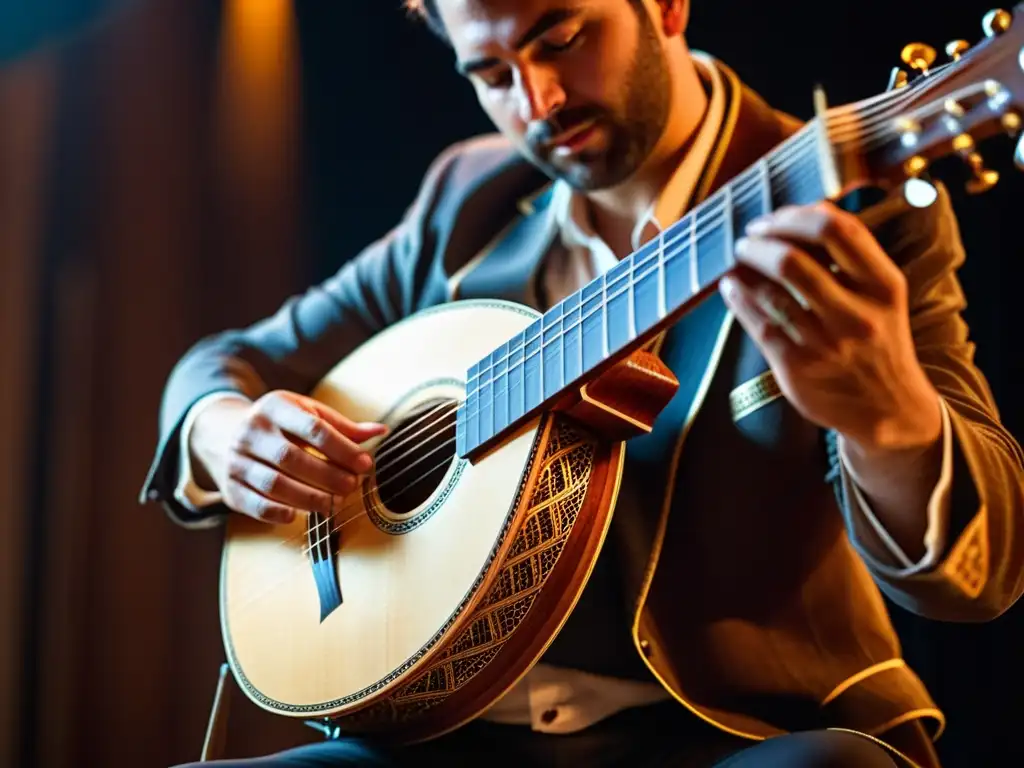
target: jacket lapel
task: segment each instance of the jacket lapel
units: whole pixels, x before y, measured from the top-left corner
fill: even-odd
[[[520,215],[516,217],[483,250],[452,277],[449,284],[451,299],[501,299],[536,308],[540,307],[537,280],[542,259],[552,247],[556,231],[556,224],[551,205],[553,187],[549,184],[531,198],[520,202]]]

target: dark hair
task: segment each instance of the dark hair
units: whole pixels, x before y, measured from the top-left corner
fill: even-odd
[[[405,0],[405,4],[408,11],[424,20],[433,33],[448,43],[448,37],[442,21],[438,13],[436,5],[436,0]]]
[[[437,10],[436,0],[405,0],[405,6],[410,13],[423,19],[431,30],[435,34],[447,43],[450,43],[448,36]],[[642,11],[643,0],[628,0],[629,4],[637,11]]]

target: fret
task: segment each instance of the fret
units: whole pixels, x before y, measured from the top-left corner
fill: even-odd
[[[812,144],[809,149],[805,148],[790,156],[783,162],[770,157],[766,159],[769,165],[773,195],[773,210],[786,205],[802,205],[820,201],[824,195],[820,174],[820,167],[816,153]]]
[[[509,343],[510,349],[508,379],[509,413],[510,422],[526,414],[523,358],[524,360],[524,334],[519,334]]]
[[[542,364],[543,390],[545,399],[560,390],[565,384],[563,375],[562,316],[563,305],[559,303],[542,318],[543,331],[542,336]]]
[[[682,304],[692,296],[689,289],[690,278],[689,274],[690,250],[691,246],[688,234],[684,234],[684,227],[691,226],[694,218],[692,212],[689,216],[690,222],[684,220],[679,227],[678,234],[674,243],[672,237],[667,238],[670,243],[664,256],[665,292],[666,311],[670,312]]]
[[[563,328],[562,347],[563,377],[566,382],[572,382],[584,372],[582,349],[582,337],[581,318],[582,314],[580,293],[574,293],[565,299],[563,311]]]
[[[606,358],[604,335],[604,308],[603,301],[604,277],[603,275],[583,289],[581,310],[582,316],[582,340],[583,370],[589,370]]]
[[[772,188],[767,159],[763,158],[757,163],[757,168],[761,185],[761,196],[762,212],[766,214],[774,211],[772,196]]]
[[[771,212],[771,201],[772,197],[770,180],[767,174],[767,167],[762,161],[756,169],[751,169],[757,172],[744,184],[745,192],[736,195],[733,209],[734,213],[734,232],[744,232],[751,221],[763,215]],[[734,257],[730,254],[728,267],[732,265],[735,261]]]
[[[493,386],[492,409],[494,430],[499,431],[505,428],[510,422],[509,418],[508,365],[509,346],[507,341],[491,353],[493,363]]]
[[[731,238],[732,218],[731,202],[725,194],[728,186],[709,203],[708,207],[696,213],[700,221],[699,258],[694,260],[697,282],[693,290],[694,296],[705,286],[713,284],[720,276],[731,249],[728,244]]]
[[[632,275],[631,260],[626,259],[621,261],[606,273],[605,288],[605,312],[607,335],[607,349],[612,352],[620,348],[636,337],[631,332],[631,281]]]
[[[633,268],[633,278],[631,290],[634,313],[634,322],[633,331],[634,337],[646,331],[664,317],[663,255],[662,246],[664,236],[662,232],[658,237],[657,246],[638,258]]]
[[[494,420],[493,391],[494,383],[493,378],[490,374],[490,368],[488,368],[486,373],[482,373],[485,377],[480,386],[479,391],[479,412],[480,432],[482,436],[486,435],[490,435],[494,433]]]
[[[607,358],[610,353],[608,339],[607,304],[608,297],[607,294],[607,279],[606,275],[602,275],[600,279],[601,283],[601,303],[599,311],[602,325],[601,335],[602,351],[602,358]]]
[[[728,263],[733,259],[735,238],[734,221],[735,211],[733,185],[730,183],[725,185],[723,192],[725,211],[725,218],[723,231],[724,237],[721,265],[716,269],[716,273],[709,282],[714,282],[728,267]]]
[[[465,407],[466,429],[466,438],[467,442],[471,447],[476,445],[481,441],[479,423],[479,389],[474,389],[468,393]]]
[[[658,318],[661,319],[667,314],[666,301],[665,274],[665,230],[659,232],[657,251],[657,284],[658,282],[657,310]]]
[[[697,230],[698,226],[699,209],[690,215],[690,245],[689,252],[687,257],[689,261],[690,291],[688,298],[699,293],[700,287],[698,273],[698,234]]]
[[[524,359],[524,393],[525,411],[528,412],[540,404],[543,400],[542,368],[541,341],[541,324],[539,320],[530,325],[525,332]]]

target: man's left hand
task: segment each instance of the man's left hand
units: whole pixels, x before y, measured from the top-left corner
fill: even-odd
[[[824,428],[833,428],[865,453],[920,448],[935,444],[941,434],[942,424],[939,396],[918,361],[910,327],[906,278],[859,219],[827,202],[814,205],[783,208],[748,225],[746,236],[736,242],[737,269],[721,281],[720,290],[737,319],[762,350],[785,397],[806,418]]]

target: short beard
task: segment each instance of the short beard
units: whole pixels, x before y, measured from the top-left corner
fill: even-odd
[[[543,163],[542,168],[551,176],[560,177],[577,190],[585,192],[613,187],[625,181],[639,169],[651,154],[664,132],[669,116],[671,97],[671,82],[665,57],[652,20],[641,4],[637,3],[637,13],[640,23],[638,48],[626,78],[624,107],[623,114],[612,121],[606,121],[612,132],[610,145],[604,155],[589,158],[583,155],[575,166],[562,170]]]

